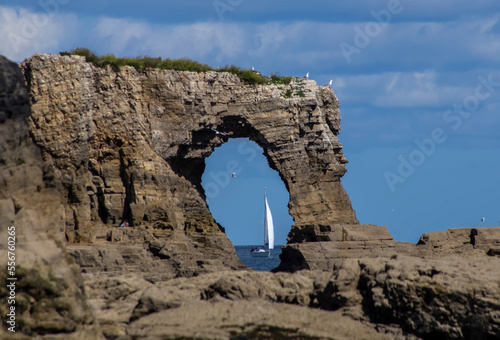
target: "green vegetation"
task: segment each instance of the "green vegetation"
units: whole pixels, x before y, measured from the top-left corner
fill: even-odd
[[[289,85],[291,82],[293,78],[293,77],[282,76],[277,73],[273,73],[270,77],[270,83],[273,84],[278,84]]]
[[[285,98],[300,97],[305,97],[305,93],[303,92],[307,89],[305,89],[305,84],[304,80],[300,79],[299,79],[290,87],[292,88],[287,89],[281,96]]]
[[[61,52],[60,55],[75,55],[84,56],[87,61],[99,67],[111,66],[115,71],[119,70],[123,66],[131,66],[139,70],[147,68],[157,68],[181,71],[204,72],[210,71],[223,72],[228,72],[237,75],[243,81],[249,84],[282,84],[287,85],[291,83],[293,77],[288,77],[280,76],[277,72],[268,77],[264,76],[257,71],[246,69],[233,65],[215,69],[208,65],[199,63],[193,60],[187,58],[177,59],[169,59],[155,58],[147,56],[143,56],[132,58],[122,58],[109,54],[100,56],[88,49],[79,47],[70,51]]]
[[[237,66],[232,65],[230,66],[224,66],[226,67],[216,69],[216,71],[221,72],[227,72],[232,73],[238,76],[242,80],[250,84],[269,84],[268,78],[255,71],[241,68]]]
[[[115,70],[119,70],[123,66],[131,66],[139,70],[146,68],[158,68],[182,71],[204,72],[214,70],[208,65],[202,64],[192,60],[185,58],[173,60],[171,59],[164,59],[145,56],[133,58],[120,58],[110,54],[100,56],[86,48],[77,48],[71,51],[61,52],[60,55],[75,55],[84,56],[87,61],[99,67],[105,67],[109,65]]]

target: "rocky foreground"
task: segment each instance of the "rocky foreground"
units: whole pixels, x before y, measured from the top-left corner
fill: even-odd
[[[500,228],[453,229],[423,235],[418,244],[395,242],[385,227],[359,224],[340,181],[346,162],[338,137],[341,125],[337,99],[330,87],[322,87],[309,80],[297,79],[288,85],[247,86],[233,74],[178,72],[174,71],[97,68],[80,57],[37,55],[19,65],[0,57],[0,240],[7,240],[7,227],[15,226],[16,238],[15,334],[8,330],[10,272],[6,270],[7,255],[0,258],[0,309],[3,325],[0,329],[1,339],[281,339],[500,339]],[[295,221],[276,273],[257,272],[244,268],[227,237],[208,210],[201,182],[205,158],[227,138],[213,132],[212,127],[230,137],[248,137],[262,146],[271,166],[279,172],[290,193],[289,209]],[[117,228],[124,218],[131,222],[129,228]],[[2,255],[7,253],[7,242],[1,242]]]

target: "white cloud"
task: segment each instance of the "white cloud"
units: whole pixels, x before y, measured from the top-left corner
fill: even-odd
[[[414,21],[394,20],[356,54],[352,55],[352,63],[347,62],[339,46],[343,42],[354,44],[355,28],[364,28],[367,22],[346,22],[336,23],[307,21],[239,22],[197,22],[178,24],[162,24],[123,18],[97,17],[89,31],[78,14],[54,13],[43,23],[43,9],[25,9],[0,6],[0,53],[19,62],[37,52],[54,52],[79,46],[86,46],[100,53],[111,53],[121,56],[149,55],[174,58],[187,57],[216,66],[234,64],[248,67],[253,66],[265,73],[277,72],[299,76],[309,71],[320,85],[334,79],[333,87],[341,103],[343,112],[349,112],[348,125],[355,126],[360,136],[369,135],[374,126],[380,126],[381,132],[377,138],[392,141],[407,138],[410,132],[442,122],[441,113],[474,92],[478,75],[487,75],[499,68],[500,42],[500,15],[494,15],[471,18],[455,18],[445,21]],[[498,108],[500,88],[488,100],[481,109],[486,119],[495,112],[491,107]],[[23,38],[16,44],[11,41],[16,34]],[[475,126],[470,119],[469,126]]]
[[[333,86],[342,104],[352,106],[367,106],[391,109],[408,109],[412,108],[416,110],[429,109],[445,109],[455,103],[461,103],[466,96],[473,95],[478,82],[478,76],[487,77],[490,71],[480,70],[472,70],[468,72],[458,73],[437,72],[432,69],[420,72],[392,72],[373,74],[347,75],[341,76],[343,86]],[[489,101],[493,101],[500,97],[500,90],[494,92]],[[333,75],[334,80],[340,77]]]
[[[244,43],[247,38],[244,32],[243,25],[220,23],[198,23],[178,25],[152,25],[127,19],[100,18],[97,22],[93,31],[94,42],[104,52],[133,56],[144,54],[174,58],[187,57],[195,59],[211,57],[216,60],[241,54],[244,49]]]
[[[389,82],[384,93],[376,97],[373,102],[374,105],[382,107],[414,107],[437,106],[442,104],[441,99],[445,99],[442,92],[443,88],[437,88],[435,81],[435,73],[431,71],[417,72],[403,74],[401,73],[396,73]]]
[[[48,52],[58,48],[65,41],[70,39],[77,34],[78,22],[77,15],[60,13],[58,7],[53,7],[46,11],[41,8],[38,12],[29,9],[0,6],[0,53],[10,59],[16,61],[20,61],[32,55],[37,52]]]
[[[339,77],[337,78],[332,79],[333,81],[332,87],[336,89],[340,89],[346,87],[344,79],[341,77]]]
[[[0,25],[0,52],[17,61],[36,52],[55,50],[69,41],[76,41],[75,47],[85,45],[99,52],[127,56],[146,54],[165,57],[188,57],[217,66],[221,63],[233,63],[241,65],[263,66],[269,72],[291,73],[309,71],[317,74],[327,68],[330,73],[335,68],[351,73],[358,73],[359,68],[372,68],[376,73],[381,65],[391,65],[389,71],[423,70],[434,64],[437,69],[465,60],[476,63],[493,62],[500,51],[500,43],[493,29],[498,23],[499,17],[494,15],[487,18],[472,20],[459,19],[448,22],[394,22],[383,28],[380,34],[369,39],[370,43],[357,54],[353,54],[351,64],[347,63],[340,47],[341,42],[354,44],[355,28],[366,27],[364,22],[327,23],[323,22],[303,21],[255,23],[229,22],[199,22],[179,24],[154,24],[129,18],[98,17],[89,32],[76,15],[56,13],[40,28],[35,26],[36,34],[28,40],[22,37],[29,35],[29,22],[46,14],[41,8],[36,14],[33,10],[0,7],[1,17],[5,18]],[[12,42],[13,33],[22,36],[17,44]]]

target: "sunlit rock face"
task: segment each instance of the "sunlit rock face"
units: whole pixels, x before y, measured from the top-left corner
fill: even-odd
[[[84,296],[83,282],[79,267],[67,256],[62,231],[64,227],[64,210],[60,192],[55,188],[46,184],[50,174],[38,147],[31,141],[28,120],[31,114],[28,94],[23,77],[18,65],[0,56],[0,254],[0,311],[3,316],[0,328],[0,339],[23,339],[33,335],[46,334],[73,334],[78,332],[79,336],[70,339],[99,339],[96,319]]]
[[[356,224],[357,220],[349,199],[340,182],[347,161],[337,136],[340,131],[340,119],[337,99],[331,88],[305,79],[296,79],[289,85],[247,85],[234,74],[213,72],[199,73],[154,69],[139,71],[131,67],[123,67],[118,71],[109,68],[97,68],[80,57],[36,54],[21,65],[28,87],[32,109],[29,128],[34,141],[41,149],[44,160],[50,169],[46,179],[48,185],[59,188],[64,201],[65,237],[71,243],[94,242],[111,237],[109,229],[126,220],[137,230],[147,230],[153,239],[159,237],[176,240],[190,250],[219,248],[225,250],[225,254],[212,255],[235,267],[234,252],[222,229],[214,220],[207,206],[201,182],[206,157],[230,137],[248,137],[262,147],[271,167],[279,172],[290,194],[289,210],[298,229],[311,224]],[[124,235],[124,239],[136,237]],[[194,241],[196,248],[190,249]]]
[[[345,171],[345,160],[336,136],[339,132],[338,102],[331,89],[299,78],[289,85],[250,86],[228,73],[194,73],[159,70],[97,69],[79,57],[36,55],[20,66],[0,57],[0,240],[7,240],[7,230],[15,226],[15,270],[7,269],[7,255],[0,262],[0,312],[7,316],[10,278],[16,276],[16,337],[50,339],[201,338],[416,339],[498,339],[500,335],[500,278],[498,260],[500,252],[500,228],[467,228],[424,234],[417,245],[394,241],[385,227],[358,223],[339,180]],[[290,193],[290,211],[295,220],[278,269],[295,273],[268,273],[243,270],[230,242],[208,210],[200,183],[206,157],[229,137],[248,137],[262,146],[271,167],[278,170]],[[0,328],[0,339],[13,338],[5,319]],[[7,254],[7,242],[0,243],[0,253]],[[118,227],[126,219],[130,226]]]

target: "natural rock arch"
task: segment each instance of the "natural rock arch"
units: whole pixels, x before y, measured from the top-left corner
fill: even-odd
[[[177,152],[173,155],[167,152],[163,155],[177,174],[187,179],[199,189],[204,168],[204,159],[209,155],[228,138],[248,138],[258,144],[262,148],[271,168],[278,172],[290,194],[289,210],[297,226],[318,223],[358,223],[348,197],[341,185],[340,178],[345,172],[345,160],[337,135],[340,130],[340,119],[338,111],[338,102],[332,90],[328,87],[317,87],[315,83],[301,79],[296,81],[305,88],[306,97],[286,99],[281,96],[285,90],[275,86],[255,86],[243,85],[236,76],[228,74],[209,73],[204,75],[206,85],[211,84],[204,88],[205,96],[200,102],[210,100],[211,108],[199,107],[189,100],[179,98],[180,105],[191,104],[191,118],[199,118],[193,123],[186,139],[175,146]],[[199,77],[199,74],[190,74],[191,77]],[[157,150],[163,149],[160,145]]]
[[[283,245],[294,221],[288,212],[289,193],[282,179],[277,171],[271,168],[261,146],[249,138],[239,137],[237,138],[230,138],[205,159],[206,167],[202,177],[202,183],[208,205],[212,215],[224,228],[225,232],[234,245],[241,245],[258,244],[262,242],[263,223],[264,219],[263,198],[265,188],[274,220],[275,245]]]
[[[194,217],[204,209],[196,189],[186,178],[175,173],[167,162],[152,149],[153,132],[150,106],[143,110],[138,105],[149,101],[148,93],[140,100],[139,79],[147,74],[135,74],[127,79],[127,69],[115,75],[109,70],[95,70],[81,60],[39,55],[24,64],[25,80],[19,72],[18,65],[0,57],[0,223],[5,236],[15,227],[15,272],[3,275],[17,278],[16,292],[26,308],[15,309],[16,319],[22,324],[18,332],[28,335],[93,338],[97,336],[120,337],[125,333],[140,337],[150,335],[152,330],[158,335],[188,337],[200,331],[192,329],[192,316],[221,336],[246,336],[252,332],[268,336],[269,324],[259,311],[254,323],[248,328],[248,312],[263,308],[273,315],[283,314],[287,322],[276,322],[275,330],[282,335],[297,336],[297,322],[314,322],[304,333],[302,325],[298,335],[337,334],[338,325],[345,325],[348,318],[329,322],[344,311],[358,310],[353,317],[373,323],[357,335],[374,339],[378,334],[367,331],[378,327],[385,333],[431,338],[437,336],[499,338],[499,321],[493,317],[498,310],[499,281],[497,259],[489,256],[499,256],[499,228],[471,228],[455,229],[423,235],[418,245],[393,241],[383,227],[354,224],[324,224],[295,226],[295,240],[330,241],[287,244],[282,270],[315,269],[290,275],[223,270],[240,266],[234,253],[227,250],[227,238],[209,224],[192,225],[180,223]],[[138,224],[132,228],[105,228],[124,213],[127,203],[130,216],[137,216]],[[196,278],[165,281],[175,276],[194,276],[204,272],[213,272]],[[311,314],[306,306],[338,311]],[[347,335],[363,325],[349,322]],[[270,143],[268,153],[272,158],[279,145]],[[224,316],[236,309],[241,313],[229,320]],[[33,290],[33,282],[51,289]],[[82,241],[78,244],[65,242],[61,239],[61,229],[69,242]],[[0,337],[9,332],[6,327],[0,327]],[[287,315],[299,315],[291,323]],[[29,95],[23,84],[24,80],[29,84]],[[163,199],[173,207],[158,204]],[[68,253],[81,265],[75,266]],[[325,324],[332,324],[332,328],[321,328]],[[107,76],[117,81],[103,81]],[[6,256],[2,266],[8,268]],[[207,305],[214,313],[206,313]]]
[[[134,227],[142,226],[152,232],[154,236],[174,240],[178,237],[188,244],[195,242],[202,245],[194,250],[202,255],[201,248],[228,247],[229,242],[211,215],[205,200],[201,183],[205,159],[229,137],[248,137],[262,147],[271,168],[277,170],[290,194],[289,211],[295,222],[289,240],[296,242],[315,240],[325,225],[358,223],[349,199],[340,182],[347,161],[337,136],[341,130],[337,98],[329,86],[317,86],[315,82],[305,79],[294,79],[290,85],[247,85],[233,74],[213,72],[200,73],[153,69],[139,71],[129,66],[116,71],[111,68],[98,68],[86,62],[83,57],[46,55],[37,54],[22,64],[31,99],[30,134],[40,148],[47,166],[47,186],[59,187],[64,205],[64,231],[68,242],[94,242],[102,238],[113,239],[108,230],[127,218]],[[301,96],[289,97],[289,93],[300,92]]]
[[[77,212],[80,227],[99,215],[116,223],[125,215],[136,225],[161,218],[162,199],[178,208],[166,212],[172,228],[185,227],[185,223],[201,228],[210,220],[200,189],[205,158],[228,137],[248,137],[262,147],[271,167],[278,171],[290,194],[289,210],[297,225],[344,223],[358,223],[350,203],[339,179],[345,172],[345,160],[337,135],[340,130],[340,119],[337,99],[330,87],[318,87],[313,80],[297,79],[290,85],[253,86],[243,84],[237,76],[227,73],[198,73],[151,69],[140,72],[127,66],[118,72],[94,67],[80,57],[37,55],[23,65],[33,100],[32,130],[35,140],[61,177],[65,174],[70,177],[70,203],[89,205],[85,217]],[[295,86],[301,86],[304,97],[284,98],[284,93]],[[92,191],[96,193],[95,213],[85,196],[91,196]],[[159,201],[150,196],[152,187],[162,192]],[[184,197],[174,194],[180,191],[185,193]]]

